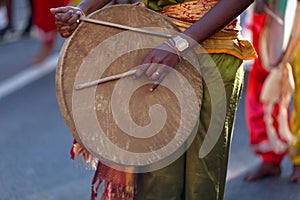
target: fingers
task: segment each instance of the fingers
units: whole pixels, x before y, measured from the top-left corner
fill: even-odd
[[[149,77],[150,80],[155,81],[159,80],[160,78],[164,78],[170,71],[170,69],[166,67],[162,66],[158,67],[156,67],[156,69]]]
[[[167,73],[164,73],[161,75],[160,76],[156,82],[150,87],[149,91],[152,92],[158,87],[167,75]]]
[[[154,84],[150,87],[149,91],[154,91],[161,83],[167,75],[169,72],[169,70],[165,69],[162,67],[158,68],[157,65],[152,63],[153,64],[144,64],[140,66],[137,70],[135,74],[135,78],[139,78],[140,77],[144,74],[147,75],[148,79],[152,81],[155,81]]]
[[[54,13],[55,22],[58,31],[61,36],[66,38],[67,37],[68,37],[74,32],[78,25],[78,21],[80,17],[84,15],[80,9],[75,7],[67,6],[65,7],[51,8],[50,11],[53,15]]]
[[[76,13],[72,13],[70,17],[64,19],[68,22],[66,24],[70,26],[70,32],[71,30],[74,31],[77,26],[79,22],[78,20],[79,20],[81,15],[80,12],[81,11],[76,11]]]
[[[154,62],[153,62],[151,54],[147,56],[142,65],[138,68],[136,74],[135,72],[135,77],[138,78],[142,76],[144,73],[151,81],[151,78],[152,74],[156,71],[157,67],[157,64]]]
[[[160,84],[170,71],[176,66],[179,61],[178,62],[178,57],[177,55],[172,53],[172,52],[162,50],[158,48],[152,51],[146,58],[143,63],[137,70],[135,74],[135,78],[138,78],[142,76],[142,75],[146,75],[150,81],[155,81],[155,82],[150,89],[150,91],[154,91],[156,87]]]
[[[67,11],[71,9],[71,7],[69,6],[64,6],[66,7],[62,7],[52,8],[51,7],[50,12],[55,15],[57,13],[64,13],[69,12]]]
[[[165,67],[160,67],[159,69],[157,65],[152,63],[153,64],[145,64],[139,67],[136,72],[135,77],[137,78],[143,75],[144,73],[148,78],[149,80],[154,81],[155,81],[153,85],[150,87],[149,91],[151,92],[155,90],[161,83],[167,75],[169,72],[170,71],[163,68]]]
[[[58,29],[61,36],[66,38],[68,37],[74,32],[78,25],[76,24],[74,24],[70,26],[62,26],[59,28]]]
[[[146,72],[150,65],[148,64],[144,64],[140,66],[139,66],[134,76],[136,77],[134,78],[139,78],[140,77]]]
[[[142,76],[142,75],[146,75],[147,76],[149,80],[155,81],[158,80],[161,75],[165,74],[169,71],[165,69],[166,68],[155,63],[150,63],[148,64],[144,64],[140,66],[137,70],[135,74],[135,77],[138,78]]]
[[[157,70],[158,67],[156,63],[153,63],[149,64],[149,66],[146,72],[145,71],[145,75],[150,79],[148,80],[155,80],[157,79],[152,79],[152,75],[154,78],[155,76],[156,75],[153,76],[153,75]]]

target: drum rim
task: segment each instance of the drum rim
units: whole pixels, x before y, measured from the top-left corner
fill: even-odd
[[[270,22],[270,20],[275,20],[271,18],[273,17],[268,16],[265,23],[265,27],[264,27],[259,40],[259,47],[260,59],[262,63],[264,68],[269,71],[271,69],[289,61],[290,60],[292,55],[287,55],[287,52],[290,52],[294,45],[291,43],[295,41],[294,40],[293,36],[295,36],[299,32],[298,28],[300,23],[296,21],[297,17],[299,17],[300,5],[299,1],[295,0],[297,3],[297,7],[295,8],[295,12],[293,26],[287,46],[285,50],[280,56],[277,63],[271,64],[270,59],[268,54],[269,54],[267,46],[268,46],[267,41],[268,33],[270,33],[270,28],[268,25]]]
[[[64,61],[66,54],[65,54],[69,47],[70,43],[76,36],[76,32],[79,31],[83,24],[80,24],[76,31],[73,34],[73,35],[66,39],[66,40],[62,47],[58,62],[58,66],[56,72],[56,89],[58,104],[66,124],[71,133],[76,141],[85,149],[89,152],[85,144],[83,144],[81,139],[76,130],[75,124],[72,115],[72,108],[70,108],[67,104],[65,91],[63,79],[63,69]],[[165,21],[171,26],[173,26],[174,30],[179,31],[179,29],[171,20],[156,12],[146,8],[147,7],[142,7],[140,8],[145,10],[145,12],[154,13],[155,15],[159,15],[161,16],[163,21]],[[115,5],[107,7],[106,7],[97,11],[96,11],[87,17],[92,17],[99,12],[101,12],[105,9],[118,9],[122,8],[120,9],[127,8],[135,7],[138,5]],[[203,93],[203,88],[201,88],[201,92]],[[202,99],[200,99],[200,100],[202,104]],[[200,107],[201,109],[201,104]]]
[[[75,129],[75,125],[69,110],[68,109],[67,104],[65,100],[65,96],[63,91],[62,76],[61,77],[62,71],[62,67],[58,66],[62,66],[65,58],[65,54],[69,47],[70,42],[76,37],[76,32],[80,31],[80,29],[85,25],[83,24],[79,24],[79,25],[72,35],[65,40],[62,47],[59,55],[57,67],[56,72],[56,94],[59,107],[66,124],[68,128],[71,132],[77,142],[83,146],[83,145]],[[96,14],[104,11],[109,9],[113,9],[124,8],[124,9],[138,6],[145,10],[147,12],[153,13],[154,14],[159,15],[159,13],[140,5],[124,4],[119,4],[117,5],[113,5],[107,6],[92,13],[87,16],[89,18],[93,18]],[[178,27],[170,20],[162,15],[161,15],[163,19],[169,23],[173,26],[175,30],[179,31]]]

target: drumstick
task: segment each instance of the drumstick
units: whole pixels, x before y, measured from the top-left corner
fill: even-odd
[[[281,25],[284,25],[284,22],[282,18],[275,13],[269,8],[266,6],[264,6],[264,11],[273,18]]]
[[[102,83],[118,79],[122,78],[135,74],[136,70],[135,68],[134,70],[132,70],[119,74],[103,78],[98,79],[93,81],[88,82],[76,85],[75,88],[77,90],[78,90],[89,87],[97,85],[101,83]]]
[[[114,23],[100,20],[92,19],[85,17],[80,17],[80,19],[79,20],[82,21],[97,24],[102,25],[109,26],[122,29],[129,30],[136,32],[147,34],[154,35],[167,38],[172,38],[172,35],[168,34],[160,33],[144,29],[140,28],[132,27],[124,25]],[[76,21],[78,22],[80,21]]]

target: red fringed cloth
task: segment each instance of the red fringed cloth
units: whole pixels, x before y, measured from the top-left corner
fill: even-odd
[[[97,162],[89,152],[87,151],[79,144],[74,140],[70,153],[71,159],[75,160],[74,159],[79,156],[82,156],[84,163],[91,163],[93,168],[96,169],[92,180],[91,189],[91,195],[90,200],[95,200],[98,195],[98,191],[101,185],[103,185],[103,191],[99,199],[102,200],[133,200],[135,196],[136,190],[135,180],[136,178],[135,174],[117,170],[110,167],[106,165],[99,161]]]

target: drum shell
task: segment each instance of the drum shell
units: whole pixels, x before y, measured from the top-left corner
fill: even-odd
[[[56,87],[59,106],[64,119],[73,136],[78,143],[95,157],[101,159],[105,159],[101,154],[106,151],[108,155],[110,150],[102,149],[99,145],[92,144],[93,135],[81,133],[74,116],[75,115],[74,106],[83,106],[85,102],[74,104],[74,96],[77,92],[74,88],[75,83],[80,75],[82,68],[96,65],[101,72],[103,66],[99,59],[106,55],[110,58],[110,52],[114,51],[108,44],[107,49],[98,49],[99,45],[104,44],[113,37],[112,43],[118,48],[120,44],[126,43],[126,49],[130,46],[132,41],[137,44],[145,42],[138,39],[140,38],[149,37],[149,43],[160,44],[168,39],[155,36],[141,36],[136,33],[129,33],[128,31],[105,26],[99,26],[87,23],[81,23],[78,28],[71,37],[66,40],[61,50],[56,73]],[[154,30],[157,29],[173,34],[178,33],[178,29],[171,21],[159,14],[144,7],[133,5],[114,5],[95,12],[88,17],[93,19],[102,20],[124,25]],[[144,102],[138,108],[139,112],[134,112],[132,118],[142,126],[146,126],[149,122],[149,116],[144,113],[149,113],[149,106],[156,100],[160,100],[166,109],[173,113],[177,114],[181,112],[179,107],[174,105],[174,101],[168,98],[173,95],[167,91],[169,90],[161,85],[152,96],[148,91],[149,85],[141,88],[144,92],[136,93],[135,97],[135,102]],[[96,107],[96,117],[100,126],[109,131],[107,137],[111,139],[113,143],[117,144],[123,148],[135,152],[143,151],[142,154],[150,150],[146,148],[147,141],[135,139],[132,143],[136,144],[139,143],[141,148],[136,148],[137,145],[128,146],[128,143],[119,140],[114,142],[112,138],[120,138],[121,131],[113,121],[112,110],[104,106],[103,102],[96,101],[95,105],[86,105]],[[104,69],[101,76],[106,77],[125,72],[141,64],[147,55],[151,52],[152,48],[142,48],[125,53],[115,59],[108,68]],[[195,90],[197,98],[196,103],[199,110],[201,106],[202,90],[202,78],[198,71],[189,63],[184,61],[175,69],[185,77]],[[96,86],[94,98],[102,99],[103,96],[108,105],[112,104],[105,96],[111,96],[113,88],[117,84],[117,80]],[[176,116],[171,114],[170,123],[166,129],[160,133],[162,137],[172,139],[174,131],[181,123],[176,122]],[[127,33],[129,38],[136,34],[136,37],[131,38],[129,42],[122,38],[118,41],[119,36],[126,35]],[[152,145],[156,141],[161,140],[157,138],[151,138]],[[155,145],[150,148],[163,148]],[[124,136],[124,141],[128,138],[130,136]],[[94,52],[99,51],[98,57]],[[131,109],[133,109],[138,106],[132,106]],[[187,136],[183,139],[190,139]],[[109,162],[112,160],[104,160]],[[145,111],[139,111],[145,109]]]

